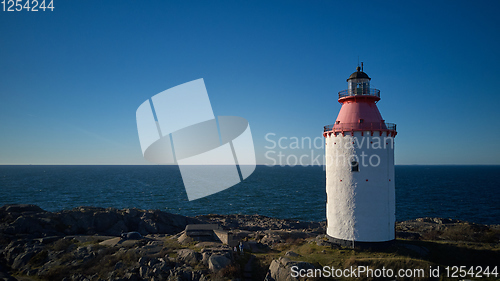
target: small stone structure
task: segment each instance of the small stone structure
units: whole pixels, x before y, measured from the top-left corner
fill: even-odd
[[[217,224],[188,224],[185,229],[185,234],[189,237],[199,241],[221,242],[231,247],[238,246],[238,240],[235,240],[232,233],[228,231],[224,230]]]

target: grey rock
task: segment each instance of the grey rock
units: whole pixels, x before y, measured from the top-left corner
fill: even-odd
[[[116,270],[120,269],[124,267],[124,264],[120,261],[119,261],[115,264],[114,269],[115,270]]]
[[[23,252],[24,252],[24,249],[25,245],[20,241],[14,241],[10,243],[9,243],[3,252],[4,252],[4,256],[8,263],[11,264],[13,263],[17,256]]]
[[[293,266],[297,266],[298,270],[303,269],[307,270],[308,269],[313,269],[315,268],[312,264],[304,262],[298,262],[292,261],[287,258],[282,257],[277,260],[273,260],[269,268],[269,271],[266,277],[266,280],[285,281],[290,281],[299,280],[298,278],[292,277],[291,270]]]
[[[160,260],[156,258],[152,258],[148,263],[148,266],[151,267],[152,267],[157,264],[160,263]]]
[[[189,267],[181,266],[182,267],[177,267],[169,271],[169,275],[167,280],[186,281],[192,281],[192,274],[193,268]]]
[[[213,253],[211,252],[203,252],[202,250],[202,257],[201,261],[203,264],[208,266],[208,261],[210,257]]]
[[[270,232],[271,233],[268,233],[262,238],[260,242],[263,244],[270,246],[271,246],[278,243],[284,242],[284,241],[278,234]]]
[[[139,276],[142,278],[147,279],[145,278],[149,277],[149,268],[145,266],[141,266],[139,269]]]
[[[105,231],[106,236],[107,235],[118,236],[125,232],[129,232],[129,230],[127,226],[124,221],[125,220],[119,220],[118,222]]]
[[[223,255],[211,255],[208,261],[209,269],[215,272],[220,270],[220,269],[224,268],[232,263],[230,259]]]
[[[178,240],[179,243],[183,245],[186,244],[190,243],[194,241],[193,238],[192,238],[188,236],[184,233],[180,235],[177,240]]]
[[[170,268],[170,264],[165,261],[164,259],[160,258],[158,263],[157,263],[153,265],[153,269],[161,272],[162,273],[167,272]]]
[[[330,242],[323,240],[319,240],[315,243],[319,246],[330,246],[331,244]]]
[[[339,248],[341,247],[337,244],[331,242],[327,240],[327,236],[325,235],[319,235],[312,241],[316,241],[316,243],[318,246],[334,248]]]
[[[160,211],[151,211],[132,209],[125,209],[121,210],[110,208],[82,207],[53,213],[45,211],[34,205],[6,205],[0,208],[0,220],[2,223],[0,226],[0,234],[3,238],[6,235],[14,235],[20,237],[28,235],[32,238],[39,237],[73,235],[91,235],[95,234],[106,235],[118,235],[123,232],[135,231],[144,235],[157,233],[174,234],[180,232],[189,224],[194,224],[202,222],[198,219],[185,217],[180,215],[172,214]]]
[[[126,233],[122,233],[121,236],[123,239],[127,239],[136,240],[141,239],[144,237],[138,232],[128,232]]]
[[[126,273],[124,277],[125,280],[130,281],[139,281],[141,280],[139,276],[135,273]]]
[[[140,257],[138,261],[138,262],[140,265],[144,265],[148,263],[150,259],[149,257]]]
[[[286,256],[298,257],[300,255],[292,251],[288,251],[285,253],[285,257]]]
[[[35,218],[29,216],[25,216],[21,215],[10,225],[11,227],[11,231],[9,231],[14,233],[8,233],[11,234],[17,234],[21,233],[28,234],[33,234],[44,233],[44,229],[40,223],[40,221]]]
[[[205,265],[208,266],[208,262],[210,257],[213,255],[222,255],[231,260],[233,259],[233,253],[231,249],[227,246],[221,246],[223,247],[207,248],[203,248],[201,251],[202,258],[201,262]]]
[[[46,244],[54,242],[62,238],[58,236],[49,236],[51,237],[46,237],[35,239],[34,240],[42,244]]]
[[[31,251],[28,250],[28,251],[17,256],[12,264],[12,268],[15,269],[21,269],[21,267],[25,266],[31,258],[32,257],[35,255],[35,252]]]
[[[105,211],[101,211],[93,214],[94,220],[94,227],[98,233],[104,233],[109,229],[118,223],[118,222],[121,218],[121,216],[116,212]]]
[[[37,205],[29,204],[12,204],[8,205],[4,205],[3,207],[0,207],[0,212],[20,213],[25,213],[29,212],[36,213],[41,213],[46,212],[38,206]]]
[[[191,249],[181,249],[177,251],[177,261],[180,262],[190,264],[194,264],[200,261],[200,254]]]

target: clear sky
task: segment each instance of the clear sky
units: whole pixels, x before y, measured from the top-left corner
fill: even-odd
[[[397,123],[396,164],[500,164],[500,82],[500,16],[500,1],[379,1],[208,1],[54,0],[55,11],[21,12],[0,11],[0,164],[149,164],[142,156],[134,114],[141,103],[161,91],[203,77],[216,116],[236,115],[246,118],[251,126],[258,163],[270,163],[265,154],[271,144],[264,136],[272,132],[272,139],[286,138],[321,137],[323,126],[334,122],[340,109],[337,92],[347,88],[346,80],[360,61],[364,61],[364,70],[372,79],[372,86],[381,90],[381,101],[377,104],[385,120]],[[311,153],[308,147],[301,150],[284,149],[285,154]],[[312,153],[324,153],[320,148]]]

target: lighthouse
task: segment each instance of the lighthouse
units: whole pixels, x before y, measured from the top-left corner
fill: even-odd
[[[373,247],[386,245],[395,240],[395,207],[394,154],[394,138],[397,133],[395,124],[387,123],[382,117],[376,105],[380,98],[380,90],[370,87],[370,78],[359,65],[348,79],[348,89],[338,92],[338,102],[342,104],[340,111],[334,124],[324,127],[326,162],[326,195],[327,235],[330,241],[344,246],[355,247]]]

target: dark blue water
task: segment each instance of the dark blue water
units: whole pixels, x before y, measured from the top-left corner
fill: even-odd
[[[243,182],[219,193],[197,200],[188,202],[179,170],[176,166],[0,166],[0,205],[16,203],[36,204],[48,211],[55,211],[82,206],[90,206],[124,208],[158,209],[189,216],[212,213],[221,214],[259,214],[273,217],[320,221],[325,219],[325,174],[322,167],[279,167],[258,166],[253,174]],[[398,221],[422,217],[438,217],[453,218],[487,224],[500,224],[500,166],[396,166],[396,215]]]

